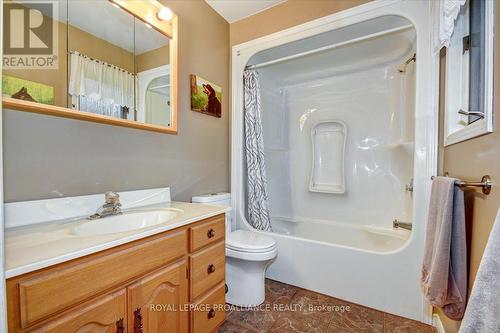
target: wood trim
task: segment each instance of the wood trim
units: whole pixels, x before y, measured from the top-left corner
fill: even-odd
[[[162,133],[173,134],[177,134],[177,124],[172,122],[173,127],[167,127],[156,125],[143,123],[90,113],[52,105],[48,105],[34,102],[21,100],[8,97],[2,97],[2,105],[4,109],[11,109],[19,111],[41,114],[85,121],[110,125],[144,130]],[[176,111],[172,108],[173,119],[176,119]]]
[[[179,79],[178,68],[178,19],[175,14],[172,20],[172,38],[169,43],[170,44],[169,48],[170,52],[169,59],[170,57],[170,66],[171,96],[171,125],[169,128],[173,133],[177,134],[178,128],[179,99],[178,86]]]
[[[158,8],[162,6],[159,2],[155,2],[138,0],[109,0],[140,20],[149,24],[154,28],[171,39],[169,43],[170,57],[171,95],[171,126],[169,127],[110,117],[76,110],[64,107],[44,104],[16,99],[8,97],[2,97],[2,104],[3,108],[8,109],[60,117],[116,126],[131,128],[167,134],[177,134],[178,130],[178,118],[179,106],[178,81],[178,18],[175,14],[171,21],[160,21],[156,16]]]

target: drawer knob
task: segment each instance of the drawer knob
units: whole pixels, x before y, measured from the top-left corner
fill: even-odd
[[[208,230],[207,235],[208,238],[213,238],[215,235],[215,230],[211,228],[211,229]]]
[[[207,315],[208,319],[211,319],[215,317],[216,313],[214,309],[213,308],[209,310]]]
[[[214,265],[212,264],[210,264],[207,269],[208,273],[209,274],[215,272],[215,268],[216,269]]]

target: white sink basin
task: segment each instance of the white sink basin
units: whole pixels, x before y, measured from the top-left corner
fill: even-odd
[[[175,218],[184,212],[181,209],[167,208],[165,209],[159,209],[144,211],[136,211],[126,212],[122,214],[88,221],[84,220],[78,225],[71,229],[71,233],[76,235],[83,236],[100,235],[124,232],[150,227],[156,225],[165,223]]]

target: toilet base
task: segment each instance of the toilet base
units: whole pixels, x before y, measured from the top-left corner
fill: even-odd
[[[245,260],[226,256],[226,283],[228,287],[228,291],[226,295],[226,303],[242,307],[250,307],[257,306],[263,303],[265,299],[265,273],[267,266],[274,260],[257,261]]]

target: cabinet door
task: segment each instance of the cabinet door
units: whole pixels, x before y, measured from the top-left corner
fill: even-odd
[[[126,290],[124,289],[95,299],[86,303],[81,306],[74,308],[55,318],[48,323],[28,332],[73,333],[123,333],[127,332],[126,327],[127,305]]]
[[[128,287],[128,313],[129,333],[167,333],[188,332],[187,291],[188,281],[186,267],[186,260],[181,261],[170,265],[164,268],[151,273]]]

